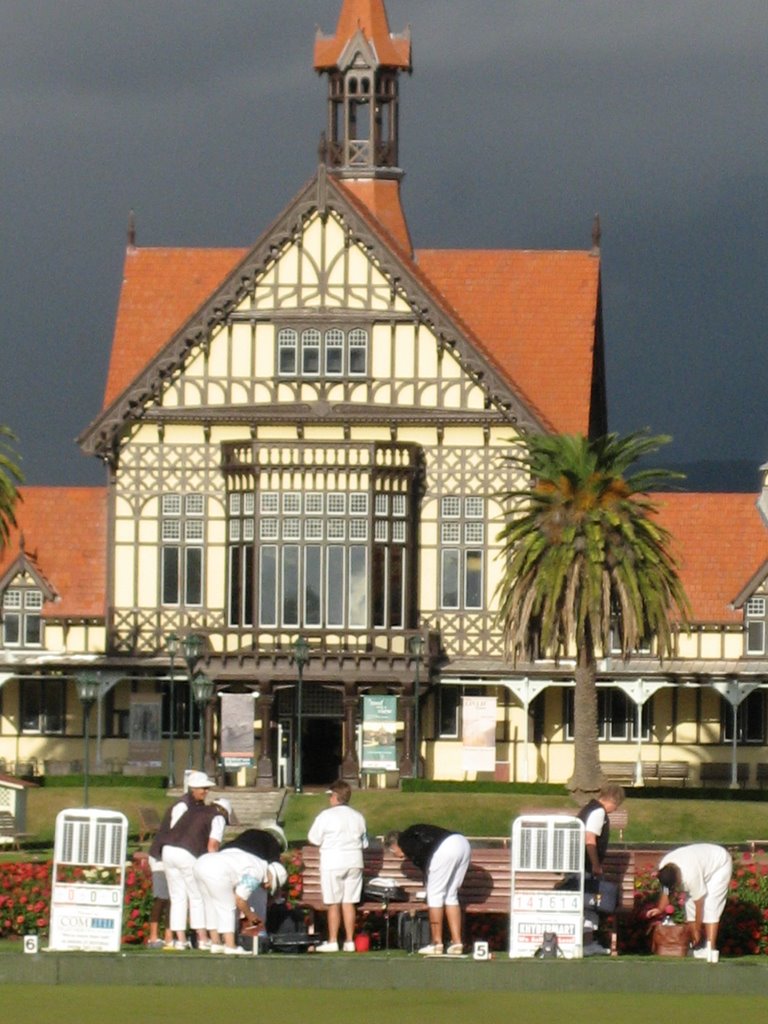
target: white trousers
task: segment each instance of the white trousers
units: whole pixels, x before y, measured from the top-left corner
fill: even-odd
[[[426,889],[427,907],[434,908],[459,904],[458,891],[465,877],[471,858],[471,847],[464,835],[454,834],[447,837],[438,847],[431,859],[428,871]]]
[[[237,866],[228,861],[227,858],[217,853],[204,854],[196,863],[195,870],[200,892],[203,899],[205,927],[221,933],[231,933],[235,932],[236,916],[236,906],[234,889],[238,882],[241,873]]]
[[[175,932],[186,930],[188,917],[190,927],[194,930],[205,928],[205,914],[202,896],[195,873],[196,857],[180,847],[164,846],[162,857],[166,875],[170,900],[169,927]]]

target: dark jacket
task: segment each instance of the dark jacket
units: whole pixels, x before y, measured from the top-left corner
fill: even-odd
[[[159,860],[162,856],[163,846],[173,846],[185,849],[196,857],[208,852],[208,843],[213,818],[222,812],[214,805],[208,805],[194,801],[188,792],[180,802],[186,803],[187,809],[172,827],[170,821],[175,804],[167,811],[149,850],[150,855]]]
[[[240,849],[268,862],[279,861],[282,853],[281,845],[275,836],[267,831],[259,829],[247,829],[235,838],[222,846],[221,850],[232,849]]]
[[[606,811],[604,825],[596,841],[598,859],[601,865],[603,862],[608,848],[610,836],[610,822]],[[579,810],[577,817],[586,824],[588,818],[592,811],[601,808],[604,810],[603,805],[597,799],[592,799]],[[585,855],[585,869],[587,874],[591,874],[592,866],[588,855]]]
[[[420,823],[413,825],[399,833],[398,845],[407,858],[422,871],[426,878],[430,862],[436,850],[444,840],[455,833],[438,826]]]

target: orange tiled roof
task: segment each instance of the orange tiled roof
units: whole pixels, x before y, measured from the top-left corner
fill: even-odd
[[[582,252],[419,250],[415,267],[438,296],[442,294],[526,401],[560,432],[588,432],[599,270],[599,259]],[[120,395],[249,251],[242,249],[151,249],[128,249],[104,403],[105,408]],[[343,188],[359,199],[357,190],[344,181]],[[398,243],[402,241],[393,234],[398,225],[384,226]]]
[[[143,248],[129,247],[126,253],[122,286],[104,400],[105,409],[118,397],[172,336],[223,281],[248,251],[243,249]]]
[[[599,259],[587,252],[573,251],[449,250],[416,250],[416,262],[439,293],[443,294],[492,355],[507,377],[517,384],[561,433],[589,433],[590,406],[595,346],[595,327],[599,304]]]
[[[396,180],[374,179],[344,179],[337,182],[338,187],[352,194],[392,237],[408,256],[412,258],[413,250],[409,231],[401,203],[400,182]]]
[[[315,44],[314,67],[319,70],[337,67],[343,50],[360,28],[367,40],[373,47],[380,65],[411,69],[411,46],[409,34],[394,36],[390,31],[384,0],[344,0],[334,36],[325,37],[318,32]]]
[[[744,612],[730,609],[729,605],[754,575],[768,559],[768,531],[756,507],[757,494],[721,493],[673,493],[653,496],[659,510],[660,521],[674,537],[674,549],[681,563],[681,577],[692,607],[692,621],[701,623],[714,622],[741,622]]]
[[[51,617],[104,617],[106,610],[106,576],[107,488],[65,487],[23,487],[19,489],[22,497],[15,510],[18,527],[12,530],[9,543],[0,554],[0,578],[20,555],[20,536],[24,537],[24,553],[45,580],[55,590],[58,600],[44,605],[43,615]]]

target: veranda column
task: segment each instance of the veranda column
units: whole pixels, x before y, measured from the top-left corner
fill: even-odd
[[[359,760],[357,750],[357,738],[356,729],[358,708],[360,699],[355,684],[346,684],[343,699],[343,726],[341,778],[353,787],[358,787],[360,782],[359,773]]]
[[[275,783],[273,763],[270,755],[272,712],[274,697],[269,684],[262,684],[257,701],[257,712],[260,722],[260,740],[257,767],[256,784],[257,788],[272,789]]]
[[[403,740],[402,755],[399,767],[401,778],[410,778],[414,777],[413,723],[414,707],[414,698],[412,693],[405,693],[398,697],[399,712],[403,722]]]

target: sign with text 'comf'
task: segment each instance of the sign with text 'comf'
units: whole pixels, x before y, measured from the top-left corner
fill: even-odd
[[[49,949],[115,952],[120,950],[124,897],[124,873],[128,834],[128,820],[122,813],[104,809],[69,809],[58,813],[56,821],[52,888]]]

